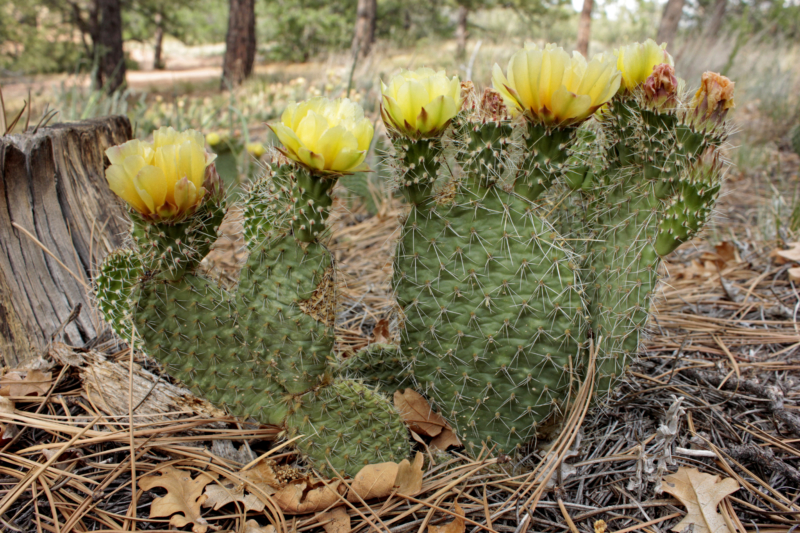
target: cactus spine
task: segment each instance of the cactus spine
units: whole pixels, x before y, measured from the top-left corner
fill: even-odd
[[[147,221],[134,214],[132,249],[110,255],[96,279],[96,291],[101,310],[119,333],[127,333],[119,319],[122,308],[131,316],[145,352],[163,363],[170,374],[184,381],[193,390],[236,416],[250,417],[262,423],[285,426],[288,436],[303,435],[296,445],[315,467],[325,472],[329,464],[340,473],[353,475],[365,464],[402,459],[408,452],[408,442],[402,421],[387,398],[360,383],[334,375],[333,326],[335,303],[335,269],[331,255],[324,245],[325,224],[332,201],[330,193],[339,175],[332,173],[317,173],[278,156],[247,194],[243,203],[245,239],[249,254],[236,289],[227,291],[195,270],[212,242],[225,209],[222,192],[208,198],[196,215],[179,224]],[[344,438],[355,430],[357,438]],[[211,217],[201,215],[207,211],[215,214]],[[170,260],[180,266],[167,267]]]

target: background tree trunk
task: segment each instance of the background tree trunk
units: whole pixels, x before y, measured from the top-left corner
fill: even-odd
[[[52,336],[63,326],[64,342],[79,346],[97,335],[98,323],[93,318],[91,299],[87,292],[93,269],[109,251],[121,245],[127,225],[123,205],[109,189],[105,177],[105,149],[129,140],[132,134],[131,125],[127,117],[117,116],[43,128],[38,133],[0,136],[0,353],[7,367],[19,366],[41,354]],[[78,305],[82,308],[76,319],[64,325]],[[19,228],[31,233],[53,256],[45,252],[32,238]]]
[[[358,49],[360,55],[364,56],[368,55],[375,40],[375,33],[377,17],[377,0],[358,0],[356,21],[351,49],[354,55]]]
[[[223,67],[223,72],[221,84],[222,89],[239,85],[252,74],[254,64],[256,47],[255,26],[255,0],[230,0],[229,21]]]
[[[576,50],[588,58],[588,54],[591,31],[591,18],[593,7],[593,0],[584,0],[582,11],[579,18],[578,35]]]
[[[657,44],[665,43],[671,44],[677,34],[678,26],[681,18],[685,0],[668,0],[665,6],[658,30],[656,40]]]
[[[467,6],[460,4],[458,7],[457,18],[456,39],[457,43],[456,56],[459,58],[463,58],[466,53],[466,48],[468,36],[468,20],[469,10]]]
[[[727,0],[716,0],[708,23],[704,32],[706,38],[713,39],[717,38],[722,26],[727,6]]]
[[[155,19],[156,27],[155,32],[154,55],[153,68],[156,70],[160,70],[164,68],[164,64],[162,56],[163,52],[163,38],[164,34],[163,21],[163,16],[160,12],[155,14]]]
[[[96,0],[97,26],[94,34],[96,38],[93,43],[96,56],[99,62],[96,74],[96,85],[105,89],[107,93],[112,93],[125,83],[126,71],[123,48],[121,11],[120,0]]]

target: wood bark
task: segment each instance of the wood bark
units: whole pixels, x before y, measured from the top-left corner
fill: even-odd
[[[255,0],[230,0],[229,7],[229,21],[226,39],[226,49],[223,64],[223,72],[221,84],[222,89],[238,86],[252,74],[254,64],[256,48],[255,23]]]
[[[457,44],[456,55],[460,58],[465,56],[468,36],[468,19],[469,11],[468,7],[462,4],[458,6],[457,19],[456,38]]]
[[[716,0],[710,19],[704,31],[705,37],[711,39],[717,38],[722,26],[727,7],[728,0]]]
[[[685,0],[668,0],[665,6],[656,37],[656,42],[660,44],[665,42],[670,44],[674,41],[682,14]]]
[[[43,128],[37,132],[0,137],[0,294],[0,353],[7,366],[16,367],[41,355],[52,336],[63,328],[64,341],[77,347],[95,336],[98,328],[91,311],[91,298],[87,291],[96,260],[121,244],[128,224],[123,206],[110,190],[105,179],[106,160],[104,153],[108,147],[130,140],[132,133],[131,125],[127,117],[118,116]],[[78,305],[82,310],[74,320],[65,325]],[[19,228],[15,224],[30,233],[41,245]]]
[[[358,0],[356,18],[356,22],[351,50],[354,54],[357,52],[362,56],[368,55],[375,40],[375,33],[377,18],[377,0]]]
[[[588,57],[588,53],[591,33],[591,19],[593,7],[593,0],[584,0],[582,11],[579,18],[578,35],[576,50],[586,57]]]
[[[96,0],[98,19],[96,31],[96,39],[94,45],[96,56],[99,61],[96,80],[98,87],[102,87],[110,94],[125,84],[126,70],[124,56],[122,34],[122,24],[120,0]]]
[[[154,70],[161,70],[165,67],[163,59],[163,38],[164,34],[163,21],[163,16],[160,12],[155,15],[156,30],[155,31],[154,55],[153,66]]]

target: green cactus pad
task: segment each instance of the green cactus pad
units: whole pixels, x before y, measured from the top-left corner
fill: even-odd
[[[136,284],[143,275],[142,266],[138,256],[130,249],[120,249],[109,254],[101,264],[94,281],[94,290],[96,298],[97,306],[104,319],[108,323],[121,339],[129,342],[132,337],[133,327],[132,316],[130,311],[132,293]]]
[[[328,463],[340,474],[353,476],[365,465],[391,461],[399,462],[410,454],[410,445],[405,425],[389,399],[362,384],[351,380],[337,380],[332,385],[294,397],[292,412],[287,420],[290,437],[300,434],[306,436],[298,442],[298,447],[320,471],[329,471]]]
[[[330,253],[320,243],[300,243],[291,234],[266,241],[260,248],[253,249],[241,272],[238,293],[239,321],[242,332],[249,340],[251,350],[272,370],[274,377],[289,393],[298,394],[329,381],[329,365],[333,356],[334,286],[334,270]]]
[[[563,409],[580,381],[584,355],[581,343],[584,325],[574,259],[554,229],[540,217],[535,206],[517,194],[495,185],[504,170],[496,165],[497,154],[487,161],[485,156],[506,150],[508,124],[503,122],[474,122],[457,127],[468,137],[459,140],[458,160],[467,173],[455,186],[455,194],[427,210],[414,208],[405,223],[395,259],[394,285],[403,314],[402,351],[409,378],[453,422],[463,443],[474,453],[485,444],[499,451],[511,451],[535,435],[538,423]]]
[[[692,239],[707,222],[711,215],[721,188],[721,181],[722,167],[718,158],[714,158],[709,161],[699,160],[680,180],[677,188],[678,192],[671,202],[662,219],[655,245],[656,251],[663,257],[674,250],[683,243]]]
[[[275,377],[270,362],[260,358],[258,352],[250,349],[249,339],[244,336],[234,298],[210,281],[195,275],[186,275],[177,281],[151,279],[140,283],[134,295],[136,306],[134,312],[136,326],[149,355],[159,360],[170,374],[187,384],[193,391],[236,416],[253,418],[265,424],[281,424],[287,415],[282,399],[284,392]]]
[[[208,253],[212,245],[218,238],[217,232],[225,214],[225,207],[223,198],[218,198],[213,201],[206,201],[195,214],[180,223],[172,224],[155,223],[143,218],[132,211],[133,227],[131,234],[144,268],[150,271],[154,271],[166,279],[179,279],[185,272],[193,270]]]
[[[362,379],[369,385],[380,386],[381,390],[389,394],[403,388],[412,386],[410,379],[410,371],[413,367],[403,356],[399,346],[390,344],[374,343],[360,350],[356,353],[342,361],[341,368],[344,375],[350,374]]]

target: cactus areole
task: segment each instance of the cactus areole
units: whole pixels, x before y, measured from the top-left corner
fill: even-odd
[[[587,60],[556,47],[530,45],[512,57],[506,72],[495,65],[494,88],[477,95],[471,84],[429,69],[401,73],[383,86],[382,116],[393,145],[397,185],[408,205],[397,243],[392,281],[401,325],[399,345],[374,345],[340,362],[333,353],[337,269],[325,244],[326,222],[338,176],[362,170],[373,132],[360,107],[348,100],[315,99],[290,106],[273,129],[283,144],[241,202],[248,258],[235,289],[225,289],[199,273],[197,267],[213,243],[226,208],[219,178],[197,132],[158,131],[153,145],[139,141],[113,149],[108,182],[131,207],[131,246],[108,256],[95,280],[98,306],[112,327],[197,392],[235,415],[281,426],[313,467],[353,475],[365,464],[404,459],[411,447],[403,422],[384,393],[406,387],[416,387],[454,426],[467,451],[476,455],[484,446],[507,454],[533,439],[542,425],[563,416],[586,378],[594,379],[597,401],[609,395],[635,355],[647,324],[661,258],[700,232],[712,214],[724,168],[717,150],[726,137],[726,115],[733,106],[733,83],[718,74],[706,73],[694,97],[684,95],[665,48],[650,41]],[[587,376],[590,338],[595,340],[596,372]]]

